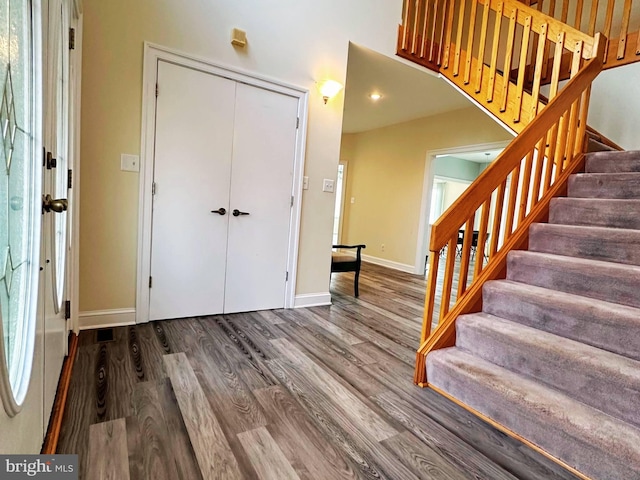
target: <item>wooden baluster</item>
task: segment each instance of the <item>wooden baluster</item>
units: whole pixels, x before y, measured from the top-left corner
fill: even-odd
[[[427,43],[428,35],[428,29],[429,7],[429,0],[421,0],[421,4],[423,12],[422,19],[423,19],[421,32],[421,38],[420,58],[425,58],[426,54]]]
[[[553,183],[557,182],[558,178],[562,171],[565,158],[565,153],[566,149],[570,109],[564,113],[560,119],[557,138],[554,162],[556,168],[555,171]]]
[[[525,217],[527,213],[527,205],[530,191],[530,187],[532,172],[533,156],[534,152],[532,149],[527,155],[525,159],[524,173],[523,178],[520,201],[518,213],[518,225],[522,222]]]
[[[589,86],[582,95],[581,100],[580,108],[579,125],[578,134],[575,142],[574,151],[574,155],[577,155],[583,152],[585,145],[584,145],[587,122],[588,110],[590,99],[591,86]]]
[[[532,119],[538,114],[540,88],[542,77],[542,67],[545,62],[544,54],[547,41],[548,24],[545,23],[540,26],[540,32],[538,40],[537,54],[535,64],[535,71],[533,79],[532,94]]]
[[[449,10],[447,16],[446,28],[445,39],[445,50],[443,64],[443,68],[448,69],[449,65],[451,50],[451,41],[455,11],[455,0],[449,0]]]
[[[436,290],[440,253],[431,251],[430,256],[425,304],[421,337],[421,344],[425,342],[431,333],[436,295]]]
[[[545,178],[544,182],[543,195],[550,188],[553,171],[554,162],[554,158],[556,150],[556,146],[558,129],[558,124],[556,123],[547,133],[547,148],[546,152],[547,162],[547,168],[545,172]]]
[[[490,70],[488,87],[487,92],[487,102],[491,103],[494,97],[495,83],[497,67],[497,60],[499,45],[503,12],[504,5],[502,1],[499,1],[497,6],[495,23],[494,26],[494,31],[490,64]]]
[[[461,0],[460,5],[459,18],[456,36],[456,48],[454,60],[454,66],[453,75],[457,76],[459,75],[461,55],[461,47],[463,30],[465,26],[465,18],[466,0]]]
[[[595,33],[596,26],[598,9],[599,1],[597,0],[591,0],[592,2],[591,7],[590,18],[589,22],[588,33],[590,36],[594,36],[596,32]]]
[[[632,0],[625,0],[623,12],[622,24],[621,26],[617,54],[617,59],[620,60],[624,58],[625,54],[626,42],[628,33],[632,4]]]
[[[503,93],[502,102],[500,110],[502,112],[506,112],[508,101],[508,89],[510,81],[510,76],[513,54],[515,31],[517,15],[518,10],[514,7],[511,13],[508,31],[504,66],[503,73]]]
[[[491,196],[483,203],[479,232],[475,254],[474,282],[478,277],[484,268],[484,261],[485,245],[487,238],[487,232],[491,203]]]
[[[524,30],[522,40],[520,59],[518,71],[515,111],[514,122],[516,123],[520,122],[522,113],[522,101],[525,79],[525,72],[527,64],[527,60],[526,59],[529,46],[532,19],[530,15],[525,18]]]
[[[579,99],[572,104],[570,111],[569,122],[568,135],[564,152],[565,158],[564,157],[562,172],[569,162],[570,163],[573,158],[574,143],[576,138],[579,113],[578,109],[579,107]],[[582,59],[583,42],[581,41],[576,42],[572,59],[571,72],[571,79],[579,72]]]
[[[636,55],[640,55],[640,28],[637,33],[637,43],[636,47],[635,52]]]
[[[554,60],[552,70],[552,76],[550,86],[549,100],[552,100],[557,94],[560,75],[562,61],[562,57],[564,52],[565,32],[561,32],[558,37],[554,54]]]
[[[544,63],[542,73],[542,78],[547,80],[548,76],[548,68],[550,57],[550,43],[552,42],[547,42],[545,46]],[[556,4],[555,0],[551,0],[549,8],[547,14],[553,18],[555,18],[555,8]]]
[[[468,276],[470,260],[470,256],[473,237],[473,229],[475,218],[475,211],[467,221],[465,225],[463,244],[461,251],[461,258],[457,298],[460,298],[467,289]]]
[[[492,228],[492,235],[490,249],[490,258],[497,253],[502,219],[507,180],[505,179],[498,187],[496,198],[496,207],[494,212],[494,216]]]
[[[443,283],[441,301],[440,320],[444,319],[444,318],[449,311],[452,289],[452,284],[454,273],[456,256],[455,251],[457,243],[457,231],[454,236],[449,241],[447,251],[446,264]]]
[[[476,20],[477,6],[480,0],[471,0],[472,2],[471,6],[470,21],[468,27],[468,34],[465,65],[464,82],[465,84],[469,84],[470,80],[471,66],[473,55],[473,48],[475,33]]]
[[[421,16],[422,11],[424,8],[427,0],[416,0],[417,5],[414,9],[413,30],[413,36],[411,46],[411,54],[417,54],[418,32],[418,27]]]
[[[537,204],[540,197],[540,190],[542,179],[542,174],[545,157],[545,143],[546,135],[540,139],[536,146],[537,158],[534,153],[534,159],[536,163],[535,170],[533,177],[533,188],[531,192],[529,206],[529,211],[532,211]]]
[[[484,66],[484,61],[486,45],[488,23],[489,13],[491,9],[490,6],[490,0],[485,0],[482,20],[480,41],[476,73],[475,92],[480,94],[482,83],[482,77]]]
[[[436,39],[437,25],[439,5],[439,0],[434,0],[433,7],[433,17],[431,37],[430,45],[429,62],[433,62],[434,60],[435,45]]]
[[[442,12],[443,16],[440,25],[440,34],[438,42],[438,46],[437,59],[436,64],[441,67],[443,60],[444,42],[447,25],[447,14],[448,4],[453,2],[453,0],[443,0]]]
[[[569,9],[569,0],[563,0],[562,10],[561,15],[561,22],[566,24],[567,22],[568,15]]]
[[[606,63],[608,55],[608,50],[610,43],[610,39],[614,10],[615,4],[615,0],[608,0],[607,9],[605,18],[605,22],[603,32],[604,35],[607,39],[607,46],[605,49],[605,51],[603,63]]]
[[[403,31],[402,50],[407,50],[409,42],[410,22],[411,5],[414,5],[414,0],[405,0],[405,5],[403,16]]]
[[[515,222],[515,208],[518,190],[520,183],[520,172],[521,168],[519,163],[511,173],[510,188],[507,209],[506,223],[504,240],[505,244],[510,237],[513,231],[513,227]]]
[[[582,19],[583,9],[583,0],[577,0],[575,16],[574,26],[577,30],[581,30]]]

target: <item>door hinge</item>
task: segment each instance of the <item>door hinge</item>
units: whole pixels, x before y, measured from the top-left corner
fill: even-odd
[[[149,279],[149,288],[152,288],[152,276],[150,276]]]
[[[286,278],[285,281],[288,281],[289,279],[289,273],[287,270],[286,274]]]
[[[291,200],[290,205],[292,208],[294,204],[294,196],[291,196]]]
[[[298,117],[297,116],[296,123],[296,129],[300,128],[299,127],[300,122],[300,118]]]
[[[74,50],[75,48],[75,29],[73,28],[69,28],[69,50]]]
[[[47,170],[50,170],[57,167],[57,159],[53,157],[52,153],[47,151],[46,156],[46,166]]]
[[[68,189],[72,189],[73,179],[72,169],[68,169],[68,181],[67,185]]]
[[[71,317],[71,302],[70,300],[66,300],[65,303],[65,319],[70,319]]]
[[[159,95],[159,87],[158,83],[156,83],[155,89],[155,93],[156,99]]]
[[[157,186],[156,182],[153,182],[152,185],[152,195],[156,195]]]

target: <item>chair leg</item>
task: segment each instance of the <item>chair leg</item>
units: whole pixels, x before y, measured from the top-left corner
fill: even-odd
[[[360,273],[358,269],[355,273],[354,288],[355,293],[355,297],[358,297],[359,295],[359,273]]]

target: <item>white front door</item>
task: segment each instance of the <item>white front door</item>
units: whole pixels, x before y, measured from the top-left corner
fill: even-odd
[[[158,65],[158,95],[156,107],[156,127],[151,255],[150,304],[150,320],[284,307],[291,217],[291,200],[296,138],[296,123],[299,99],[195,70],[160,61]]]
[[[156,131],[151,262],[150,320],[204,315],[223,312],[227,233],[229,218],[229,199],[233,122],[236,82],[162,61],[158,65],[158,84],[162,86],[157,99]]]
[[[41,446],[45,424],[43,412],[43,305],[44,275],[39,274],[44,261],[41,248],[42,142],[42,101],[39,78],[42,69],[40,47],[35,41],[42,13],[40,3],[26,0],[2,0],[0,12],[0,43],[0,382],[0,397],[4,408],[0,408],[0,453],[37,453]]]

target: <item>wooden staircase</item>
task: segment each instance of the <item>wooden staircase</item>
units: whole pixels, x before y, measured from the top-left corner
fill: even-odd
[[[616,5],[613,0],[601,5],[595,0],[586,5],[580,0],[539,0],[528,4],[515,0],[405,0],[402,24],[399,28],[397,54],[402,57],[439,73],[444,79],[517,134],[514,140],[433,226],[430,239],[429,274],[420,346],[416,356],[415,383],[423,387],[432,386],[427,375],[427,357],[431,352],[456,345],[456,321],[460,315],[482,311],[482,288],[487,281],[505,278],[508,252],[527,248],[531,224],[547,221],[552,198],[566,195],[569,177],[584,169],[584,158],[590,134],[586,123],[592,81],[604,69],[640,60],[640,1],[633,10],[632,0]],[[472,260],[472,235],[465,235],[462,246],[457,244],[460,230],[478,232],[474,264]],[[539,450],[583,477],[588,478],[544,450]],[[519,438],[519,434],[493,421],[499,428]],[[615,37],[610,41],[598,28]],[[478,413],[460,401],[461,406]],[[459,255],[446,255],[457,250]]]

